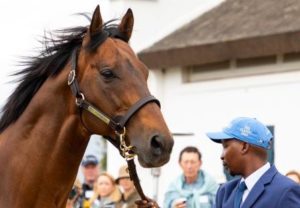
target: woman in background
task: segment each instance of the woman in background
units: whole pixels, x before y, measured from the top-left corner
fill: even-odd
[[[116,208],[116,203],[118,203],[121,199],[121,193],[115,182],[115,179],[109,174],[105,172],[99,175],[94,185],[94,194],[90,199],[87,206],[83,206],[86,208]]]

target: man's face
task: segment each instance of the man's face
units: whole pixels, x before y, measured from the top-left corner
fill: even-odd
[[[99,173],[99,170],[98,165],[90,164],[89,164],[83,167],[83,174],[86,182],[88,183],[92,183],[96,180]]]
[[[180,163],[180,165],[183,171],[184,176],[187,178],[193,178],[197,177],[198,173],[199,168],[200,169],[202,162],[199,158],[198,154],[193,152],[184,152],[182,155]]]
[[[232,176],[239,175],[241,174],[241,168],[243,165],[241,158],[243,156],[240,154],[242,147],[242,142],[239,141],[235,139],[227,139],[229,140],[224,140],[222,141],[223,151],[221,155],[221,160],[223,161],[223,165],[225,169],[227,169]]]

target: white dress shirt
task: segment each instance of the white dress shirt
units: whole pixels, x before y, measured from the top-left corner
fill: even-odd
[[[267,162],[267,163],[258,169],[246,178],[245,180],[243,177],[241,181],[245,181],[247,188],[244,192],[242,199],[242,201],[241,206],[243,202],[244,202],[251,190],[264,173],[268,170],[271,166],[269,162]]]

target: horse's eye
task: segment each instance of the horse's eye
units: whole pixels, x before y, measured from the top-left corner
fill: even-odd
[[[100,74],[106,79],[111,79],[116,77],[113,71],[109,69],[105,69],[101,71]]]

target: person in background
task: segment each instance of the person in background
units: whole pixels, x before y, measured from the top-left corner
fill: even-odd
[[[208,173],[201,169],[202,163],[202,156],[200,152],[197,148],[192,146],[188,146],[181,151],[179,157],[179,164],[182,169],[183,173],[176,178],[169,186],[165,194],[164,203],[164,208],[199,208],[197,207],[205,208],[209,208],[213,207],[214,202],[216,193],[219,186],[215,179],[211,177]]]
[[[84,208],[116,208],[117,206],[117,202],[118,204],[121,199],[121,193],[115,182],[115,179],[109,174],[105,172],[104,172],[99,175],[94,185],[94,193],[92,197],[90,199],[88,203]]]
[[[69,193],[68,199],[67,201],[66,208],[80,208],[81,204],[80,200],[79,200],[82,193],[82,185],[79,180],[80,179],[76,179],[73,186],[71,191]]]
[[[207,136],[213,141],[222,144],[223,150],[221,157],[224,167],[228,169],[231,175],[241,175],[242,178],[232,180],[222,185],[217,192],[216,201],[216,208],[249,208],[247,207],[264,208],[274,207],[283,208],[300,208],[300,186],[291,180],[279,173],[274,165],[270,165],[267,159],[267,151],[271,144],[273,136],[266,126],[254,118],[240,117],[231,121],[231,123],[220,132],[207,133]]]
[[[87,203],[94,193],[93,190],[93,186],[96,180],[99,175],[100,170],[99,167],[99,162],[95,155],[86,155],[83,160],[81,164],[82,172],[84,177],[84,181],[82,185],[82,194],[80,197],[81,204],[82,206],[80,207],[84,207],[85,203]]]
[[[116,179],[116,183],[121,187],[122,193],[122,200],[119,202],[118,207],[123,208],[136,208],[137,206],[134,202],[140,198],[135,188],[133,181],[131,181],[128,170],[128,166],[126,165],[120,167],[119,172],[118,178]]]
[[[286,176],[294,181],[299,184],[300,184],[300,173],[294,170],[288,172],[287,171]]]

